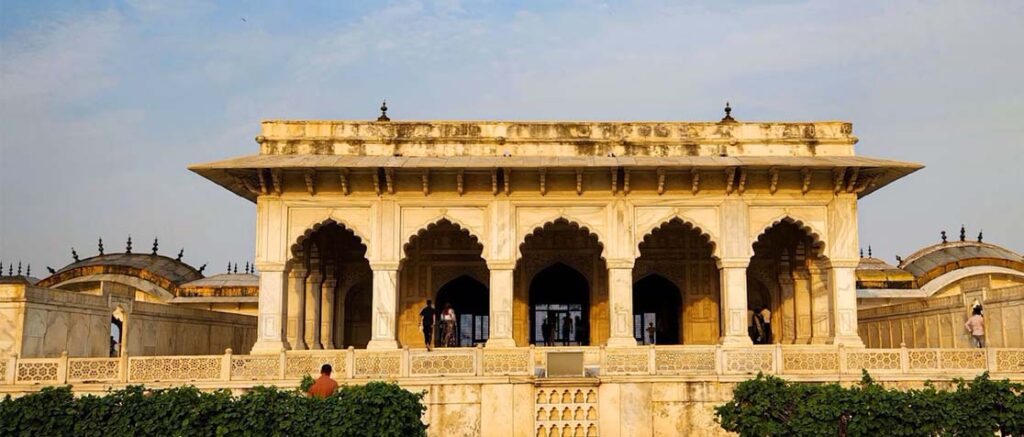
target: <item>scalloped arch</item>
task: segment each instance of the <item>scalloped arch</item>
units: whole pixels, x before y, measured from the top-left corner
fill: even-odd
[[[689,219],[683,215],[676,212],[673,212],[665,215],[663,219],[656,222],[648,228],[644,229],[642,233],[638,233],[643,237],[637,239],[634,249],[637,258],[641,255],[640,248],[654,232],[673,222],[678,222],[700,234],[701,238],[711,245],[712,251],[712,258],[719,259],[719,246],[717,243],[717,237],[710,232],[702,228],[693,220]]]
[[[753,246],[761,241],[765,234],[772,228],[781,223],[788,223],[796,226],[812,238],[816,256],[828,258],[826,241],[820,236],[824,233],[813,226],[789,213],[785,213],[775,217],[767,222],[767,225],[763,226],[750,244],[751,252],[752,256],[754,252]]]
[[[442,214],[426,221],[414,232],[403,235],[402,241],[406,242],[402,246],[403,255],[414,238],[418,238],[427,232],[437,227],[441,222],[445,221],[453,225],[460,230],[467,233],[473,240],[477,244],[481,247],[481,258],[487,253],[486,240],[482,235],[478,235],[472,228],[464,222],[447,214]]]
[[[306,240],[322,228],[332,224],[336,225],[347,231],[352,233],[359,241],[360,246],[365,249],[365,253],[364,257],[370,253],[370,248],[367,243],[368,239],[355,228],[345,223],[344,221],[338,220],[333,217],[330,217],[314,224],[306,229],[303,234],[297,237],[295,242],[289,248],[289,252],[292,257],[296,257],[301,249]]]
[[[516,260],[522,259],[522,249],[529,239],[537,237],[549,226],[559,222],[563,222],[578,230],[582,230],[595,239],[600,249],[600,259],[606,261],[605,253],[606,249],[605,245],[602,240],[601,235],[586,225],[562,215],[559,215],[558,217],[548,220],[541,224],[534,227],[532,231],[524,235],[521,240],[516,251]]]

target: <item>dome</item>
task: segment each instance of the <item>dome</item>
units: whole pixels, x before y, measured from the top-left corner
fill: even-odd
[[[915,276],[907,271],[891,265],[880,259],[872,257],[861,258],[856,270],[857,282],[857,288],[864,288],[905,289],[914,288]]]
[[[956,269],[973,266],[996,266],[1005,267],[1024,272],[1024,257],[1006,248],[992,244],[975,241],[956,241],[937,244],[921,249],[904,260],[899,267],[909,272],[918,278],[919,286],[945,273]]]
[[[118,253],[99,255],[74,262],[62,268],[52,275],[40,281],[37,285],[44,287],[56,287],[63,283],[74,280],[79,283],[89,276],[118,275],[135,277],[154,284],[172,294],[181,284],[203,278],[202,272],[181,261],[161,255],[147,254]]]

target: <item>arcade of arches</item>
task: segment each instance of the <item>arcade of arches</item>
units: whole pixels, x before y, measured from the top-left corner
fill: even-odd
[[[558,219],[541,226],[525,237],[519,249],[522,255],[512,270],[511,339],[517,345],[583,346],[607,344],[610,334],[609,271],[598,236],[573,221]],[[631,329],[637,344],[716,344],[722,334],[722,274],[709,236],[688,222],[676,218],[660,225],[642,239],[632,271]],[[288,269],[287,344],[292,349],[366,348],[373,336],[375,284],[365,245],[353,232],[337,222],[328,221],[309,230],[293,247]],[[395,341],[403,347],[425,347],[419,313],[429,299],[439,311],[449,304],[456,313],[455,346],[486,344],[494,327],[490,273],[482,245],[469,231],[444,218],[419,231],[406,242],[397,272]],[[821,253],[821,243],[797,222],[783,219],[762,233],[754,244],[747,275],[747,325],[753,342],[820,343],[831,341],[831,300],[828,285],[829,262]],[[767,308],[774,336],[759,337],[753,327],[754,313]],[[440,342],[440,332],[433,333],[436,342]]]

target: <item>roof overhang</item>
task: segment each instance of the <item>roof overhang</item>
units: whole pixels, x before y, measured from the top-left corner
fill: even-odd
[[[877,178],[858,195],[862,197],[923,167],[919,164],[899,161],[853,156],[675,156],[668,157],[638,156],[609,157],[595,156],[553,157],[541,156],[506,157],[502,156],[455,156],[451,157],[407,156],[282,155],[276,154],[262,154],[192,165],[189,169],[242,197],[254,202],[258,195],[244,185],[243,177],[253,177],[259,169],[335,171],[342,169],[356,170],[361,169],[455,170],[526,169],[541,169],[618,168],[644,170],[667,169],[696,170],[710,170],[731,168],[795,170],[806,169],[815,170],[849,168],[874,171]]]

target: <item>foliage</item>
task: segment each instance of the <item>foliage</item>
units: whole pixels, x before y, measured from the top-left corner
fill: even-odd
[[[733,400],[716,408],[716,416],[723,429],[746,436],[981,436],[1003,435],[1024,436],[1024,385],[1006,381],[992,381],[987,372],[970,381],[957,380],[955,390],[938,390],[928,382],[923,389],[888,389],[874,382],[865,371],[861,384],[849,388],[834,384],[791,383],[777,377],[759,374],[756,378],[741,383],[735,388]]]
[[[298,389],[301,393],[307,393],[312,386],[315,382],[312,376],[308,374],[304,374],[300,382]]]
[[[425,436],[427,427],[421,422],[423,393],[412,393],[393,383],[371,382],[364,385],[343,387],[336,395],[325,398],[310,398],[291,390],[282,390],[272,387],[257,387],[242,396],[234,396],[227,390],[203,392],[192,386],[163,389],[148,389],[142,386],[132,386],[100,396],[87,395],[75,399],[69,387],[46,387],[39,392],[16,398],[7,397],[0,402],[0,436],[69,436],[98,437],[134,435],[145,436]]]

